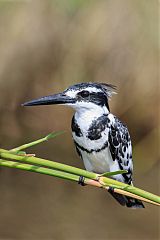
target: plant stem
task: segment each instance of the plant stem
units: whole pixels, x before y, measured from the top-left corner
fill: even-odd
[[[4,167],[14,168],[22,170],[24,170],[32,172],[39,173],[51,176],[54,176],[60,178],[77,182],[79,182],[79,176],[74,174],[69,173],[62,171],[47,168],[33,165],[25,163],[19,163],[19,162],[1,159],[0,160],[0,166],[6,166]],[[99,182],[92,180],[94,181],[90,181],[90,179],[86,178],[85,177],[84,183],[90,185],[96,186],[98,187],[102,187],[102,186]]]
[[[51,168],[56,169],[70,173],[73,173],[80,176],[84,176],[84,177],[92,179],[97,180],[99,175],[95,173],[89,172],[85,170],[80,169],[75,167],[69,166],[68,165],[44,159],[35,157],[30,157],[13,154],[11,150],[9,153],[9,151],[2,149],[0,149],[0,157],[3,158],[19,161],[22,161],[26,163],[36,164],[39,165]]]
[[[114,188],[118,188],[131,193],[137,195],[146,199],[148,199],[159,204],[160,206],[160,197],[156,195],[149,192],[143,190],[139,188],[135,187],[131,185],[128,185],[124,183],[117,181],[116,180],[104,177],[101,177],[100,179],[100,183],[103,185],[109,186]]]
[[[27,171],[43,174],[56,177],[63,179],[72,181],[79,182],[79,176],[74,174],[66,173],[67,172],[57,170],[33,165],[25,163],[18,162],[9,160],[0,159],[0,166],[8,167],[10,168],[14,168]],[[154,204],[159,206],[159,204],[152,201],[144,198],[123,190],[122,189],[114,188],[114,192],[138,199],[149,203]],[[103,185],[98,181],[86,178],[84,178],[84,184],[96,187],[104,188],[108,190],[110,188],[108,187]]]
[[[56,162],[35,157],[30,157],[17,155],[13,153],[6,150],[0,149],[0,157],[13,160],[27,163],[31,164],[35,164],[34,169],[38,169],[43,170],[41,173],[44,173],[44,171],[50,171],[54,169],[54,171],[58,170],[60,171],[58,171],[60,175],[54,175],[53,173],[53,176],[57,176],[63,178],[65,177],[63,176],[70,176],[65,174],[70,174],[72,175],[68,178],[64,178],[66,179],[73,180],[72,177],[77,179],[73,181],[79,181],[79,176],[82,176],[86,178],[85,181],[89,181],[91,182],[93,181],[98,183],[105,188],[112,187],[117,191],[122,192],[123,190],[123,194],[131,196],[127,193],[134,194],[135,198],[140,199],[144,198],[142,199],[145,201],[149,201],[150,203],[154,203],[158,205],[160,205],[160,197],[135,187],[115,180],[110,178],[105,177],[95,173],[86,171],[81,169]],[[20,165],[15,165],[15,162],[14,163],[11,167],[18,166],[22,166]],[[3,160],[1,160],[0,165],[4,164]],[[43,168],[39,166],[43,166],[48,168]],[[48,172],[48,175],[51,175],[50,172]],[[32,170],[33,172],[33,167],[30,171]]]
[[[64,131],[58,131],[60,132],[55,132],[51,133],[43,138],[37,140],[26,144],[20,146],[12,149],[10,151],[14,152],[18,152],[25,149],[36,145],[45,141],[49,141],[48,140],[64,133]]]

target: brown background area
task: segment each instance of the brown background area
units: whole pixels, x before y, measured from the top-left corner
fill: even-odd
[[[0,141],[1,147],[9,149],[43,136],[53,131],[66,130],[65,134],[51,141],[35,147],[30,150],[39,156],[83,168],[82,163],[75,152],[71,136],[70,123],[73,111],[62,106],[52,106],[32,108],[22,108],[20,104],[28,100],[60,91],[75,83],[88,81],[101,82],[107,82],[117,85],[119,94],[113,97],[110,103],[112,112],[128,125],[131,135],[134,148],[134,176],[136,185],[157,194],[159,190],[158,176],[159,172],[158,137],[158,129],[159,125],[158,114],[159,107],[158,76],[158,1],[140,0],[103,0],[99,1],[71,0],[51,1],[47,0],[5,1],[0,0]],[[146,210],[130,210],[120,206],[104,191],[88,187],[83,188],[74,183],[36,174],[11,169],[1,168],[0,173],[0,239],[39,239],[74,240],[135,239],[139,240],[144,239],[151,240],[159,238],[159,213],[157,207],[146,204]]]

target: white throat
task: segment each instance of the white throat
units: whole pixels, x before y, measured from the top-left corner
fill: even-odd
[[[92,103],[88,103],[88,104],[87,108],[83,107],[77,107],[76,105],[76,109],[75,118],[79,126],[81,126],[83,130],[87,131],[89,127],[92,122],[92,121],[96,119],[104,114],[108,114],[109,112],[106,106],[102,107]]]

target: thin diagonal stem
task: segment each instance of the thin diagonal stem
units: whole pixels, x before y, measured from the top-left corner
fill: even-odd
[[[9,160],[1,159],[0,160],[0,166],[8,167],[10,168],[14,168],[27,171],[44,174],[47,175],[56,177],[72,181],[79,182],[79,176],[74,174],[69,173],[62,171],[57,170],[43,167],[34,165],[31,164],[18,162]],[[102,186],[99,182],[94,180],[90,181],[90,179],[86,178],[84,180],[84,184],[90,185],[98,187],[102,187]]]
[[[116,180],[101,176],[95,173],[89,172],[88,171],[77,168],[56,162],[51,161],[40,158],[23,156],[17,155],[10,152],[6,150],[0,149],[0,157],[8,159],[27,163],[36,165],[36,167],[41,166],[47,167],[48,170],[48,168],[60,170],[62,172],[73,174],[78,176],[76,177],[82,176],[90,180],[90,181],[99,182],[101,186],[105,187],[103,188],[113,187],[113,188],[118,190],[118,189],[123,191],[123,194],[128,195],[128,193],[133,194],[136,196],[135,198],[139,199],[139,197],[145,199],[143,200],[148,199],[149,201],[158,205],[160,205],[160,197],[153,194],[140,189],[133,186],[128,185],[124,183],[116,181]]]
[[[29,163],[24,163],[8,160],[0,159],[0,166],[12,168],[14,168],[27,171],[43,174],[60,178],[67,180],[78,182],[79,182],[79,176],[74,174],[71,174],[66,172],[53,169],[51,169],[34,165],[28,164]],[[115,187],[114,190],[114,192],[138,199],[152,204],[159,205],[159,204],[152,201],[148,199],[138,196],[137,195]],[[109,186],[105,186],[98,181],[86,178],[84,178],[84,184],[96,187],[99,187],[104,188],[108,190],[109,188]]]
[[[76,174],[80,176],[81,175],[87,178],[88,178],[92,179],[97,180],[97,179],[99,175],[91,172],[74,167],[64,164],[52,161],[40,158],[34,157],[21,156],[21,155],[14,154],[10,151],[4,150],[5,149],[0,149],[0,154],[1,158],[11,159],[12,160],[21,161],[27,163],[35,164],[41,166],[39,165],[51,168],[56,169],[70,173],[72,173]]]

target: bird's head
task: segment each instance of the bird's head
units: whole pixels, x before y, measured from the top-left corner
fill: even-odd
[[[109,111],[109,107],[108,102],[109,98],[111,97],[113,93],[116,93],[116,87],[110,84],[100,83],[78,83],[80,84],[76,84],[69,87],[64,91],[60,93],[47,96],[34,100],[24,103],[23,106],[28,106],[47,105],[56,104],[67,105],[73,108],[77,111],[89,110],[93,110],[93,111],[100,107],[105,108]]]

